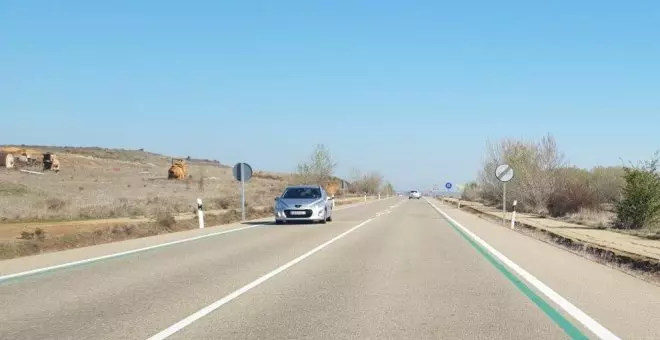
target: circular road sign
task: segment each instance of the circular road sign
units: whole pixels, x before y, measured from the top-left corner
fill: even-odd
[[[250,180],[252,176],[253,172],[251,167],[249,164],[245,163],[236,163],[234,167],[233,168],[233,174],[234,178],[238,181],[241,181],[241,164],[243,167],[243,171],[244,179],[242,179],[246,182]]]
[[[506,182],[510,181],[513,177],[514,176],[514,172],[510,165],[506,164],[502,164],[497,167],[495,171],[495,176],[502,182]]]
[[[445,188],[449,190],[450,189],[452,188],[452,184],[449,182],[448,181],[445,185]]]

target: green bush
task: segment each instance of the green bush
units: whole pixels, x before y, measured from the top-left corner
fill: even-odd
[[[623,229],[634,229],[649,228],[657,226],[660,222],[660,174],[658,173],[659,157],[659,153],[656,153],[653,159],[642,164],[636,167],[625,167],[624,170],[625,187],[623,189],[623,199],[616,206],[616,216],[615,227]]]

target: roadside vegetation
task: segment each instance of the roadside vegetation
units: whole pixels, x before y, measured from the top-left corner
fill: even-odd
[[[600,166],[589,169],[583,169],[571,165],[559,148],[553,136],[549,135],[537,141],[527,141],[511,139],[505,139],[495,143],[488,143],[488,153],[476,181],[466,184],[461,199],[480,202],[487,205],[502,207],[502,186],[495,176],[495,169],[498,164],[507,163],[515,170],[515,176],[507,185],[507,207],[511,208],[513,200],[517,200],[517,211],[555,218],[596,228],[607,228],[653,238],[660,236],[660,153],[656,153],[650,160],[616,166]]]
[[[302,162],[297,166],[294,179],[294,183],[301,184],[305,183],[310,184],[314,183],[324,185],[334,181],[339,184],[343,181],[336,176],[336,170],[338,163],[335,163],[328,148],[322,144],[318,144],[314,148],[307,161]],[[371,171],[364,173],[359,168],[353,168],[348,179],[345,188],[340,187],[338,193],[341,195],[390,195],[394,193],[394,186],[389,182],[385,181],[383,175],[376,171]]]
[[[205,224],[216,225],[239,222],[241,217],[238,184],[232,176],[231,168],[213,160],[184,157],[190,170],[186,180],[168,180],[165,175],[172,158],[139,150],[127,150],[95,148],[29,146],[30,148],[57,153],[63,168],[59,173],[32,174],[12,169],[0,169],[0,259],[5,259],[193,229],[198,228],[195,203],[197,197],[203,198],[205,209]],[[272,173],[257,169],[246,186],[246,218],[253,219],[272,216],[272,198],[280,193],[287,185],[304,183],[335,184],[347,183],[346,188],[337,193],[343,200],[337,201],[337,205],[353,203],[364,194],[372,195],[394,192],[391,184],[385,182],[380,174],[372,172],[347,180],[340,179],[335,175],[337,164],[326,147],[321,144],[315,146],[307,160],[298,164],[293,173]],[[28,170],[41,171],[37,168]]]

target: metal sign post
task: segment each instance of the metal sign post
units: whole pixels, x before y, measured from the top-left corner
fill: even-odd
[[[249,164],[241,162],[236,164],[233,168],[233,175],[236,180],[241,182],[241,201],[242,221],[245,221],[246,217],[245,206],[245,183],[251,179],[253,172],[251,167]]]
[[[495,177],[503,183],[503,210],[502,221],[503,225],[506,225],[506,183],[510,181],[513,177],[514,173],[513,169],[507,164],[502,164],[497,167],[495,171]]]

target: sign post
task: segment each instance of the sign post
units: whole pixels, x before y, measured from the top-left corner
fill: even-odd
[[[496,168],[495,173],[496,178],[503,183],[503,212],[502,221],[503,225],[506,225],[506,183],[510,181],[514,177],[514,172],[510,165],[506,164],[501,164]]]
[[[249,164],[241,162],[242,163],[236,163],[233,169],[233,175],[236,180],[241,182],[241,203],[242,217],[242,221],[245,221],[246,217],[245,208],[245,183],[251,179],[253,172],[251,167]]]

